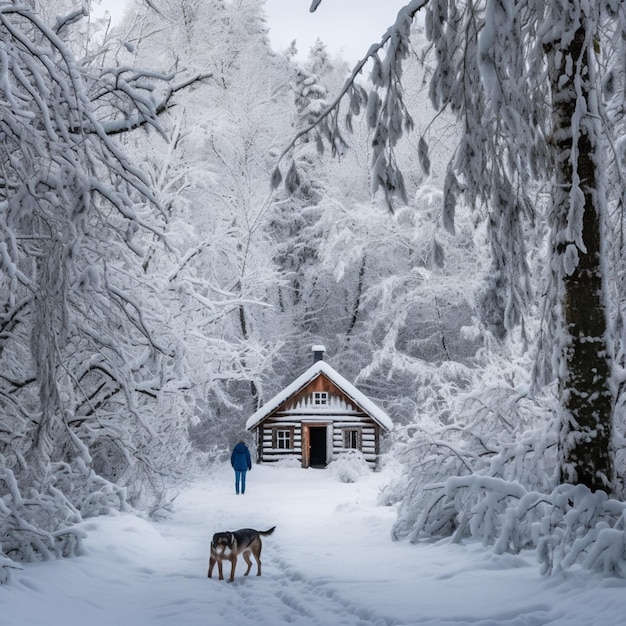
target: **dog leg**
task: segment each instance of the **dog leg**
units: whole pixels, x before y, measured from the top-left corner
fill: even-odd
[[[231,572],[229,582],[234,582],[234,578],[236,565],[237,561],[237,556],[235,555],[230,559],[231,563]]]
[[[250,553],[247,551],[243,553],[243,557],[246,562],[248,567],[247,568],[246,573],[245,571],[244,576],[248,576],[252,566],[252,562],[250,558]]]
[[[208,577],[211,578],[212,576],[212,572],[215,565],[216,560],[211,556],[209,562]]]
[[[260,555],[261,557],[262,543],[259,537],[258,542],[259,543],[255,542],[252,546],[252,553],[256,561],[257,565],[257,576],[261,576],[261,560]]]
[[[223,580],[224,579],[223,574],[223,565],[222,563],[223,559],[221,558],[220,557],[217,561],[218,566],[219,580]]]

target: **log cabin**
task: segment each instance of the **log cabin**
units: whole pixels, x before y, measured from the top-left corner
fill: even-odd
[[[261,407],[247,421],[245,428],[256,435],[257,463],[271,463],[287,458],[297,458],[303,467],[325,467],[341,454],[353,449],[360,450],[371,467],[375,467],[379,457],[381,435],[391,430],[393,425],[388,415],[324,361],[325,346],[313,346],[314,363],[289,385]]]

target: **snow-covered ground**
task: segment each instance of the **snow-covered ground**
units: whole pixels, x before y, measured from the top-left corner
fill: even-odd
[[[396,543],[389,540],[395,509],[377,505],[378,490],[386,474],[377,472],[350,484],[340,482],[330,471],[254,466],[248,477],[248,493],[236,497],[231,468],[222,465],[203,481],[190,486],[177,499],[170,519],[153,524],[126,513],[87,520],[83,525],[89,534],[84,555],[77,559],[30,564],[14,576],[11,585],[0,586],[0,626],[259,626],[409,625],[537,626],[546,624],[615,626],[626,623],[626,582],[577,571],[549,578],[541,577],[533,554],[496,556],[474,543],[465,545]],[[210,540],[213,532],[248,527],[264,529],[277,525],[274,535],[263,539],[263,576],[243,578],[244,560],[240,560],[234,584],[206,578]]]

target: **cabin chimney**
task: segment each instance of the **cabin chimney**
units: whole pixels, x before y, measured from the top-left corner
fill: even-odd
[[[322,345],[314,345],[313,347],[312,345],[313,358],[313,363],[324,360],[324,354],[326,350],[324,346]]]

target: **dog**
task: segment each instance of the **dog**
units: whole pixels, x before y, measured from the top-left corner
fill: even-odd
[[[254,555],[257,565],[257,576],[261,576],[261,562],[260,558],[262,547],[261,536],[271,535],[277,527],[273,526],[270,530],[262,531],[246,528],[231,532],[219,532],[214,534],[212,539],[208,575],[211,579],[214,566],[218,564],[219,580],[223,580],[223,571],[222,564],[224,560],[230,561],[231,567],[229,582],[233,583],[238,556],[242,555],[248,566],[244,576],[248,575],[252,566],[250,554]]]

